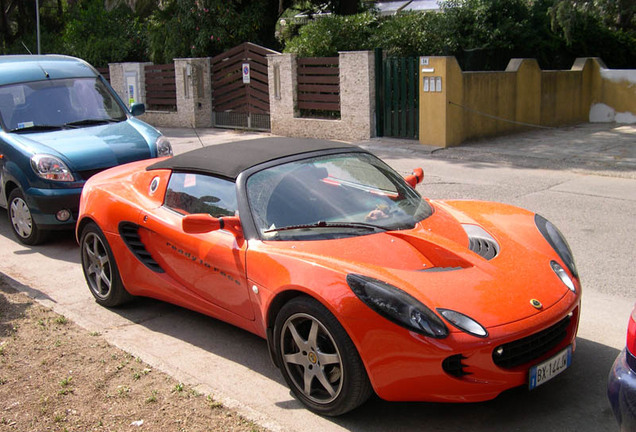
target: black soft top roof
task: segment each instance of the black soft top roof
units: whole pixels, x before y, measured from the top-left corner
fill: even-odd
[[[339,149],[346,151],[359,150],[358,147],[343,143],[323,140],[280,137],[272,137],[213,145],[191,151],[169,158],[148,166],[146,170],[161,169],[168,169],[176,171],[186,171],[210,174],[235,180],[240,173],[251,167],[264,163],[291,156],[312,152]]]

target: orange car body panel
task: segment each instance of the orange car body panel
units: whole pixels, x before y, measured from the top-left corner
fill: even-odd
[[[582,287],[572,274],[577,293],[568,290],[550,268],[551,259],[564,264],[535,227],[534,213],[504,204],[472,201],[428,201],[434,207],[434,214],[410,230],[386,232],[333,240],[307,241],[269,241],[246,239],[229,229],[200,234],[186,234],[180,227],[182,216],[162,206],[170,170],[145,171],[145,167],[154,161],[142,161],[115,168],[96,176],[87,183],[82,196],[78,234],[85,221],[93,220],[103,230],[112,249],[124,285],[131,294],[156,298],[221,319],[266,338],[270,309],[279,295],[290,291],[304,293],[317,299],[335,315],[358,349],[376,394],[385,400],[471,402],[487,400],[512,387],[527,385],[529,368],[575,343]],[[348,273],[361,274],[381,280],[405,290],[432,310],[439,307],[461,311],[483,325],[489,333],[487,339],[472,336],[449,325],[450,335],[442,339],[429,338],[408,330],[380,316],[360,300],[348,286],[345,278]],[[569,313],[574,314],[565,339],[542,357],[519,367],[504,369],[493,364],[492,351],[496,346],[528,336],[558,322]],[[138,224],[140,238],[153,257],[167,271],[156,273],[139,261],[123,241],[118,231],[120,220]],[[468,236],[460,224],[478,224],[494,237],[501,247],[501,253],[489,262],[467,249]],[[447,374],[442,367],[442,360],[454,354],[463,354],[469,375],[459,378]],[[529,301],[535,297],[544,305],[541,309],[534,308]],[[447,271],[427,271],[444,267]],[[152,193],[153,180],[158,184]]]

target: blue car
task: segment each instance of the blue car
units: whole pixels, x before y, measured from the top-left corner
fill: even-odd
[[[616,359],[609,375],[608,386],[608,396],[616,418],[620,426],[620,430],[624,432],[632,432],[636,431],[636,304],[630,316],[628,327],[626,348],[622,351]]]
[[[78,211],[80,195],[83,185],[93,174],[123,163],[173,154],[170,143],[158,130],[133,117],[145,113],[144,104],[134,104],[129,111],[102,76],[89,64],[77,58],[57,55],[31,55],[27,56],[0,56],[0,117],[2,129],[0,133],[0,207],[6,208],[11,227],[19,241],[30,246],[43,242],[51,230],[74,229]]]

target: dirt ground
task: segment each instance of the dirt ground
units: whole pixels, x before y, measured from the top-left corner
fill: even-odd
[[[110,345],[97,333],[90,333],[10,287],[0,277],[0,431],[55,431],[64,432],[121,431],[266,431],[259,426],[241,417],[214,400],[213,395],[203,395],[163,373],[154,370],[140,359]]]

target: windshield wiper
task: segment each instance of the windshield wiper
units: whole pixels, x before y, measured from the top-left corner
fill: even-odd
[[[43,125],[39,124],[37,125],[31,125],[23,127],[12,129],[8,132],[21,132],[36,131],[55,130],[59,130],[63,128],[62,126],[58,125]]]
[[[387,231],[387,229],[383,227],[365,223],[357,222],[332,222],[320,221],[312,224],[294,225],[277,228],[272,228],[263,232],[265,233],[278,232],[283,231],[304,229],[325,228],[343,228],[364,229],[372,231]]]
[[[108,118],[106,119],[87,119],[70,122],[67,123],[63,126],[70,126],[72,127],[77,126],[81,126],[96,125],[112,123],[121,121],[123,120]]]

